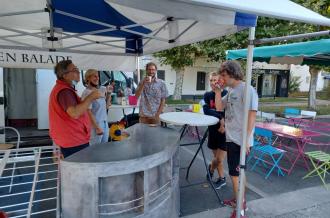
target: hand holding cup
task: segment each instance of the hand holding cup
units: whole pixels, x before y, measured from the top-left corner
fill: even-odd
[[[103,94],[98,90],[95,90],[91,92],[90,95],[92,99],[97,99],[102,97],[103,96],[105,95]]]

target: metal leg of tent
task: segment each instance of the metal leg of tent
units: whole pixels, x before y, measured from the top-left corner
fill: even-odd
[[[248,119],[250,100],[250,91],[251,77],[252,69],[253,51],[254,45],[253,43],[249,43],[248,48],[247,64],[246,71],[245,92],[244,100],[245,98],[244,107],[243,132],[243,145],[241,145],[240,158],[239,183],[239,187],[237,203],[236,210],[236,217],[241,217],[241,210],[243,202],[243,198],[245,190],[245,171],[246,147],[249,137],[247,134],[248,124]],[[253,42],[255,38],[255,27],[251,27],[250,29],[249,27],[249,42]]]

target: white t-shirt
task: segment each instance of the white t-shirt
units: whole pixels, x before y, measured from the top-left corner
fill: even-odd
[[[222,98],[222,103],[224,104],[225,112],[225,118],[226,140],[228,142],[233,142],[239,145],[243,145],[243,134],[242,136],[243,129],[244,109],[244,105],[245,101],[244,98],[244,94],[245,82],[241,82],[235,87],[229,89],[227,95]],[[250,85],[250,99],[249,110],[258,111],[258,96],[256,90]],[[251,134],[249,137],[250,146],[253,146],[253,141],[254,127]]]

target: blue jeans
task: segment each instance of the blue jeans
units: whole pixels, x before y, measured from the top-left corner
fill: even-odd
[[[101,135],[97,135],[96,132],[95,128],[92,128],[91,133],[90,145],[98,144],[101,143],[108,142],[109,134],[109,129],[107,121],[103,121],[100,123],[97,124],[102,128],[103,132],[103,134]]]
[[[62,154],[64,158],[65,158],[79,151],[84,149],[85,148],[89,146],[89,143],[85,143],[87,144],[84,144],[73,147],[66,148],[60,147],[61,151]]]

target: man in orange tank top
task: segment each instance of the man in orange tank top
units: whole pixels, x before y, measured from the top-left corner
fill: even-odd
[[[101,93],[97,90],[92,92],[82,101],[76,92],[75,87],[80,80],[80,76],[79,69],[73,64],[71,60],[63,60],[56,65],[55,72],[57,79],[56,83],[51,92],[49,102],[49,129],[50,135],[54,143],[59,146],[64,157],[65,158],[89,146],[91,124],[87,112],[87,110],[92,101],[101,97]]]

